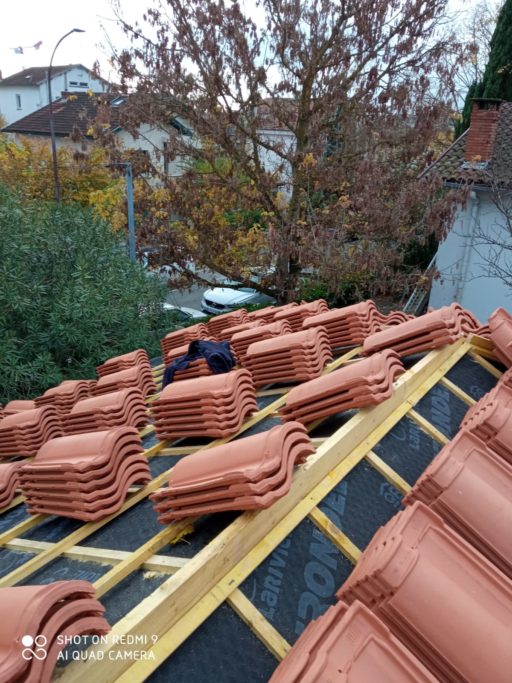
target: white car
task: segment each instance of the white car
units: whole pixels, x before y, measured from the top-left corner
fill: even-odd
[[[163,306],[164,310],[172,313],[180,323],[186,323],[205,318],[205,313],[197,309],[185,307],[176,306],[168,303],[164,303]]]
[[[241,287],[237,289],[225,287],[216,287],[205,291],[201,303],[201,307],[204,312],[208,314],[218,314],[227,313],[247,305],[256,304],[262,304],[271,305],[276,303],[275,299],[254,289],[246,287]]]

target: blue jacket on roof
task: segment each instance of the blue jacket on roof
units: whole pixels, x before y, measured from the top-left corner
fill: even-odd
[[[232,352],[228,341],[216,342],[201,340],[195,340],[190,343],[187,354],[175,359],[165,370],[162,382],[162,389],[173,381],[174,375],[176,371],[184,370],[188,368],[192,361],[202,358],[206,360],[213,374],[220,374],[229,372],[236,364],[236,360]]]

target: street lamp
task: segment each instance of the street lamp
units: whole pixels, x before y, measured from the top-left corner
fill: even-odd
[[[83,29],[74,28],[59,39],[52,53],[48,70],[48,87],[49,109],[49,117],[52,155],[53,166],[54,184],[55,201],[60,204],[60,188],[57,156],[56,143],[53,114],[53,107],[51,87],[52,67],[53,59],[56,51],[60,44],[65,38],[73,33],[79,33],[86,32]]]

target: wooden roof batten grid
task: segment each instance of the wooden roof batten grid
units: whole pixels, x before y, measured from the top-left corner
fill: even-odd
[[[393,396],[383,403],[360,411],[332,435],[320,443],[315,454],[296,471],[290,492],[269,509],[244,513],[196,555],[181,566],[165,582],[114,625],[112,633],[120,635],[137,634],[157,635],[159,639],[151,650],[155,660],[134,662],[106,657],[100,662],[92,660],[73,663],[57,673],[58,680],[67,683],[98,681],[143,681],[226,599],[250,626],[277,658],[285,655],[288,645],[252,604],[248,606],[238,588],[242,582],[302,520],[309,516],[320,529],[324,521],[318,513],[317,505],[363,458],[378,469],[380,463],[371,450],[393,426],[413,409],[414,405],[467,353],[483,366],[489,365],[499,372],[479,355],[479,338],[468,341],[463,339],[450,346],[431,352],[396,381]],[[135,569],[151,564],[155,555],[149,554],[154,537],[133,553],[123,554],[110,572],[99,580],[100,586],[115,585]],[[359,550],[330,522],[329,538],[353,562],[357,559]],[[284,396],[258,413],[270,414],[286,400]],[[87,559],[91,559],[95,550],[100,554],[117,552],[101,549],[88,549]],[[387,467],[386,474],[400,484],[400,477]],[[121,646],[110,645],[94,648],[113,652]],[[7,541],[0,534],[0,541],[17,544],[18,540],[14,535]],[[72,543],[64,553],[78,552]],[[401,491],[409,484],[402,480]]]

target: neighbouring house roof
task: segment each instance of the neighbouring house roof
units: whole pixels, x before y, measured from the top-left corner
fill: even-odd
[[[0,80],[0,87],[27,86],[35,86],[47,80],[48,65],[42,67],[31,67],[23,70],[17,73]],[[81,64],[68,64],[70,65],[52,66],[52,78],[62,73],[64,73],[74,68],[81,68],[91,74],[91,70]],[[97,80],[105,80],[100,78]]]
[[[441,175],[445,182],[466,183],[481,185],[499,184],[504,185],[512,185],[512,102],[501,102],[494,138],[491,142],[491,151],[488,159],[480,158],[476,156],[472,159],[468,159],[467,149],[471,136],[475,134],[475,123],[457,139],[422,175],[434,173]]]
[[[53,103],[53,114],[55,134],[59,136],[69,136],[78,129],[83,135],[87,136],[87,132],[92,122],[96,119],[100,105],[109,104],[118,99],[118,95],[101,93],[66,92],[62,94],[62,97]],[[50,106],[46,105],[2,129],[2,132],[38,135],[50,135],[49,112]],[[111,121],[114,128],[119,121],[119,110],[113,107]]]

